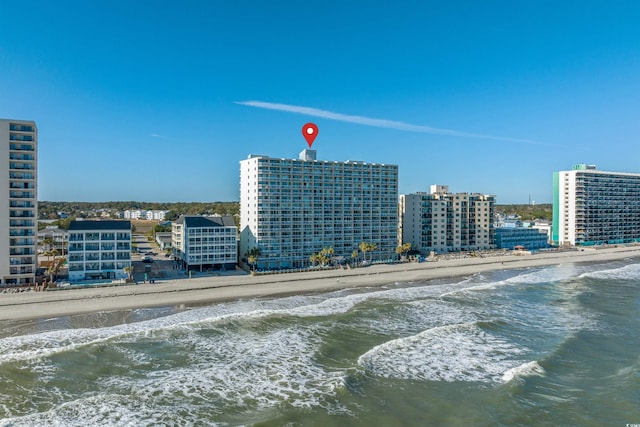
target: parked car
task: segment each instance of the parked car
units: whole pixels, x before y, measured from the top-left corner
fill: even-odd
[[[152,260],[154,259],[149,256],[145,256],[142,260],[143,263],[151,263],[155,262]]]

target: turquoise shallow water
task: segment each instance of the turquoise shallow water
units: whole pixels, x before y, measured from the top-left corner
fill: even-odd
[[[200,307],[168,307],[17,323],[0,323],[0,426],[81,425],[137,425],[384,426],[528,426],[566,425],[595,426],[640,423],[640,261],[628,260],[596,265],[564,265],[526,270],[486,273],[464,278],[416,283],[397,283],[382,287],[276,299],[244,301]]]

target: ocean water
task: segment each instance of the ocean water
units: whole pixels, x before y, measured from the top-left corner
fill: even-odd
[[[590,265],[575,264],[477,274],[469,277],[414,283],[393,283],[386,286],[273,299],[259,299],[195,307],[164,307],[33,321],[0,323],[0,426],[86,426],[103,425],[238,426],[621,426],[640,423],[640,259]]]

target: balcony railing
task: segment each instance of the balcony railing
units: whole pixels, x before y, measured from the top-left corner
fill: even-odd
[[[29,135],[24,135],[10,134],[10,140],[13,141],[29,141],[29,142],[33,141],[33,136]]]
[[[29,201],[10,201],[10,207],[13,208],[33,208],[35,207],[33,202]]]
[[[33,180],[35,176],[31,173],[10,172],[10,179],[25,180]]]
[[[10,153],[10,157],[9,155],[10,160],[28,161],[32,161],[34,160],[34,156],[30,154],[22,154]]]
[[[31,249],[10,249],[10,255],[12,256],[16,256],[33,255],[34,253],[35,252]]]
[[[33,126],[29,125],[11,123],[10,125],[10,129],[11,131],[30,132],[34,132],[34,130]]]
[[[35,151],[33,145],[23,144],[10,144],[10,150],[21,151]]]

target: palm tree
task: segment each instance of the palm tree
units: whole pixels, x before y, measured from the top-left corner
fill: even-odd
[[[399,245],[396,249],[396,253],[402,257],[403,258],[405,258],[407,254],[411,249],[411,243],[404,243],[406,244]]]
[[[359,251],[357,249],[352,252],[351,257],[354,260],[354,266],[357,262],[359,255]]]
[[[258,248],[252,248],[252,249],[248,251],[245,255],[246,259],[247,257],[247,262],[253,267],[252,271],[254,270],[257,264],[258,260],[258,258],[261,254],[261,250]]]
[[[128,275],[128,280],[132,280],[133,270],[134,272],[134,267],[132,266],[128,266],[123,269]]]
[[[377,249],[377,245],[374,243],[369,243],[364,241],[360,243],[359,247],[360,249],[363,253],[363,262],[367,262],[366,255],[367,252],[371,252]]]
[[[314,266],[319,262],[319,258],[318,254],[314,253],[309,257],[310,263],[311,261],[312,266]]]

